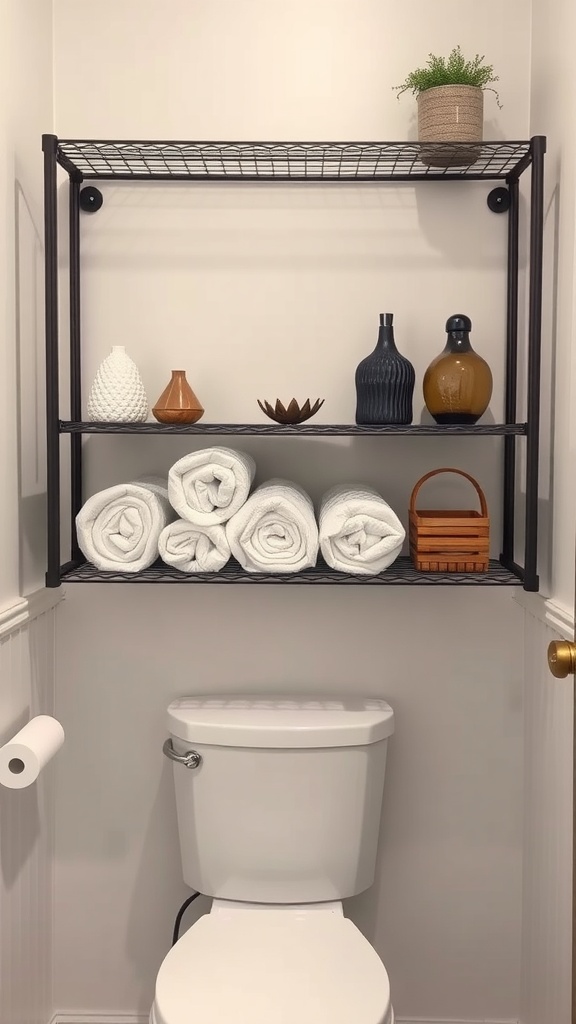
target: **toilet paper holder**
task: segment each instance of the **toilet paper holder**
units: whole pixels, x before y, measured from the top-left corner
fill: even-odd
[[[202,764],[202,756],[196,751],[192,750],[188,751],[184,754],[178,754],[173,746],[171,738],[168,738],[163,745],[163,752],[166,757],[175,762],[180,764],[189,769],[196,769]]]

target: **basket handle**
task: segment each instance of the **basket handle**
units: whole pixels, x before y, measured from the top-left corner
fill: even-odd
[[[416,499],[421,487],[426,481],[435,476],[442,473],[452,473],[457,474],[467,479],[474,487],[478,495],[480,502],[482,516],[487,518],[488,512],[488,508],[484,492],[476,480],[471,475],[459,469],[446,467],[434,470],[424,475],[416,484],[411,495],[409,509],[411,513],[416,512],[415,507]]]

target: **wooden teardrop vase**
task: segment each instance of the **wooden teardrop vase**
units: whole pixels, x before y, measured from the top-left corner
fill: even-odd
[[[186,372],[182,370],[173,370],[171,380],[155,404],[152,410],[154,416],[160,423],[179,424],[191,424],[197,422],[204,413],[204,409],[186,379]]]

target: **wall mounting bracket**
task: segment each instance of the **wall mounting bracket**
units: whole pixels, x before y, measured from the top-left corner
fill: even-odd
[[[506,212],[510,209],[511,201],[509,190],[506,187],[500,186],[491,190],[487,198],[487,205],[492,212],[500,214]]]
[[[97,212],[103,206],[103,196],[100,190],[94,186],[87,186],[80,190],[80,197],[79,199],[80,207],[84,212],[91,213]]]

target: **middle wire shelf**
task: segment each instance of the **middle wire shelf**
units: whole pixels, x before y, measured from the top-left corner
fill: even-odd
[[[79,421],[59,421],[60,434],[185,434],[199,436],[228,436],[232,435],[247,436],[347,436],[443,436],[503,436],[526,435],[527,423],[488,424],[442,424],[376,425],[362,426],[354,424],[312,424],[306,423],[294,425],[277,424],[272,422],[255,424],[227,423],[165,424],[155,422],[133,423],[110,423]]]

